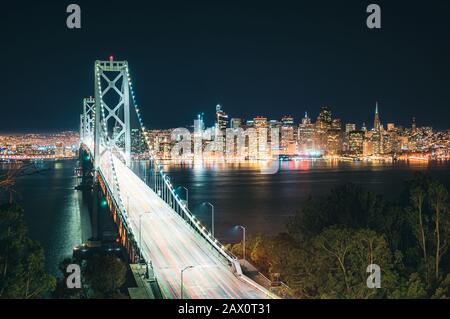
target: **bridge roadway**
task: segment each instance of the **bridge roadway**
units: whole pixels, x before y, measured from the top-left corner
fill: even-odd
[[[181,282],[180,273],[182,269],[188,266],[195,266],[183,272],[183,298],[215,299],[258,299],[269,298],[262,290],[247,282],[245,277],[236,276],[226,262],[210,249],[206,241],[190,228],[183,219],[133,172],[114,156],[114,165],[116,169],[117,177],[124,205],[128,210],[136,240],[139,244],[139,221],[141,213],[141,226],[143,254],[152,261],[153,267],[163,294],[168,298],[181,298]]]

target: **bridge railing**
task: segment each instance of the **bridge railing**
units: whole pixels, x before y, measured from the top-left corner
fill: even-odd
[[[237,262],[237,258],[231,252],[227,251],[223,245],[218,241],[206,227],[202,225],[200,221],[190,210],[182,199],[176,192],[176,187],[172,184],[168,175],[164,172],[163,167],[152,159],[150,158],[149,171],[144,171],[144,176],[138,172],[137,175],[167,204],[204,240],[222,257],[224,258],[233,265]]]

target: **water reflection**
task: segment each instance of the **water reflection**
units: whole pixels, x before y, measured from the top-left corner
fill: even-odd
[[[45,249],[47,269],[54,274],[58,274],[58,265],[62,258],[71,254],[73,246],[81,244],[84,239],[89,236],[89,217],[87,209],[82,203],[81,193],[74,190],[76,183],[74,172],[76,161],[69,160],[65,161],[47,161],[37,163],[34,169],[38,172],[17,178],[15,189],[16,193],[15,199],[24,207],[25,217],[30,237],[40,242]],[[13,164],[3,163],[0,166],[0,171],[6,171]]]
[[[249,234],[260,233],[274,234],[285,230],[285,225],[289,217],[301,208],[302,203],[310,196],[319,196],[325,194],[331,189],[341,184],[351,182],[361,185],[367,189],[386,196],[392,198],[398,194],[405,180],[412,178],[415,171],[423,171],[435,176],[448,185],[450,181],[449,163],[409,163],[403,162],[397,163],[351,162],[314,160],[308,161],[297,161],[281,162],[279,173],[272,175],[260,174],[260,166],[256,163],[197,163],[189,164],[171,163],[165,162],[164,167],[174,185],[181,185],[189,188],[190,209],[195,213],[206,226],[211,224],[210,212],[200,207],[202,202],[209,201],[215,205],[216,234],[219,239],[226,241],[239,240],[231,229],[238,224],[247,226]]]

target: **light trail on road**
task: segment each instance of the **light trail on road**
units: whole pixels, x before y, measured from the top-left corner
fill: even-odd
[[[183,273],[183,298],[213,299],[259,299],[268,298],[267,294],[235,275],[228,264],[211,249],[205,240],[198,235],[182,218],[135,174],[117,158],[113,155],[113,159],[122,200],[126,210],[137,242],[141,241],[139,237],[139,225],[141,221],[142,245],[143,255],[150,259],[163,295],[169,298],[181,298],[181,270],[188,266],[194,266]]]

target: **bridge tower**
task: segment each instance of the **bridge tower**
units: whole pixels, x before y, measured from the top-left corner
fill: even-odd
[[[128,67],[128,61],[114,61],[113,57],[110,57],[109,61],[96,61],[95,66],[95,142],[95,148],[94,152],[95,160],[95,169],[99,169],[101,152],[110,146],[114,151],[118,151],[126,165],[130,167],[131,145],[130,108],[130,82],[127,71]]]
[[[84,98],[83,101],[83,112],[82,121],[83,121],[82,125],[83,129],[83,139],[90,138],[91,138],[93,143],[94,136],[95,120],[95,100],[92,96],[88,98]]]
[[[85,138],[84,133],[85,135],[85,129],[84,127],[85,123],[84,118],[84,114],[80,114],[80,142],[84,142]]]

